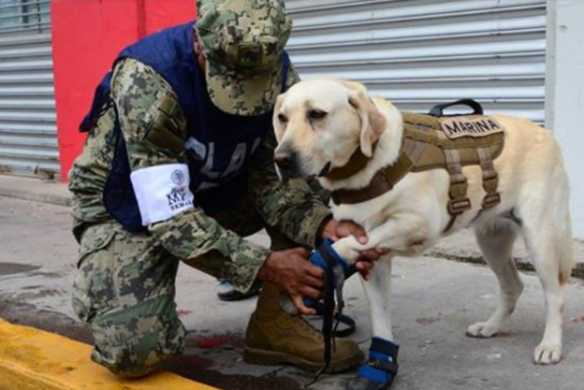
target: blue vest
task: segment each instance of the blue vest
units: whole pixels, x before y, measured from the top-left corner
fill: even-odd
[[[151,67],[169,83],[178,97],[180,105],[187,121],[188,133],[185,143],[191,180],[190,189],[195,195],[195,207],[201,207],[207,214],[212,215],[235,204],[246,190],[246,164],[268,130],[272,128],[271,122],[272,112],[255,116],[239,116],[223,112],[212,103],[206,88],[205,77],[197,65],[193,44],[193,22],[167,29],[147,37],[123,50],[116,61],[126,58],[133,58]],[[119,120],[115,120],[116,152],[104,190],[104,204],[110,215],[124,226],[127,230],[135,232],[144,231],[136,199],[130,179],[130,170],[125,142],[120,131]],[[111,72],[109,72],[97,88],[91,110],[80,125],[81,131],[89,131],[95,124],[105,104],[111,100],[110,93]],[[283,60],[282,93],[286,88],[289,60],[285,51],[282,55]]]

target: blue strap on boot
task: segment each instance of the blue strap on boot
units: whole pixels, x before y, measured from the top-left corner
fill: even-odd
[[[370,349],[368,362],[360,367],[357,378],[350,381],[347,387],[348,390],[384,390],[389,389],[398,372],[398,366],[397,361],[399,346],[388,340],[375,337],[372,341]]]
[[[324,342],[324,358],[325,364],[316,374],[314,379],[304,387],[306,387],[317,381],[321,374],[327,370],[330,365],[334,343],[334,338],[340,322],[350,323],[343,320],[348,317],[342,315],[344,303],[343,298],[343,286],[346,278],[352,275],[356,270],[354,266],[350,266],[334,249],[332,240],[326,239],[318,249],[312,252],[309,258],[311,263],[323,269],[325,273],[325,280],[324,297],[321,314],[323,318],[322,331]],[[304,304],[309,307],[318,308],[320,303],[315,300],[308,298],[304,298]],[[353,327],[350,333],[354,330],[354,321],[350,321]]]
[[[332,246],[334,242],[330,239],[325,239],[319,248],[311,253],[308,260],[313,264],[325,270],[332,268],[336,268],[342,271],[345,280],[353,274],[356,273],[354,267],[349,265],[346,260],[341,257],[334,249]],[[308,298],[304,298],[304,304],[308,307],[316,307],[317,303],[314,299]]]
[[[321,245],[318,249],[312,252],[309,258],[310,262],[322,268],[326,268],[333,267],[337,264],[341,266],[344,272],[346,279],[354,273],[353,267],[349,265],[347,261],[343,258],[335,251],[333,247],[334,241],[330,239],[325,239]]]

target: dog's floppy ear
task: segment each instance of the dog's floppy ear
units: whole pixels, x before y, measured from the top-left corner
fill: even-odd
[[[364,86],[360,84],[346,81],[345,85],[349,90],[349,104],[358,111],[361,120],[360,139],[360,145],[362,153],[368,157],[372,157],[372,145],[377,141],[387,125],[387,121],[385,117],[377,108],[369,96]]]

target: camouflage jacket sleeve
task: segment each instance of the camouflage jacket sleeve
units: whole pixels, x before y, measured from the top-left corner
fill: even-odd
[[[186,120],[178,104],[177,97],[166,81],[151,68],[133,59],[127,59],[116,66],[112,83],[112,96],[116,105],[124,138],[126,142],[130,166],[133,171],[163,164],[186,163],[184,144],[186,133]],[[164,221],[152,224],[148,228],[169,253],[193,266],[218,278],[230,280],[235,287],[244,291],[251,287],[257,274],[269,252],[266,248],[253,244],[231,231],[225,229],[200,209],[195,207]]]
[[[252,197],[261,216],[268,224],[277,228],[289,238],[301,245],[308,247],[315,247],[320,239],[317,234],[324,220],[331,216],[331,211],[326,205],[328,194],[315,183],[311,186],[304,180],[294,180],[285,185],[280,182],[277,176],[273,162],[273,156],[277,143],[273,129],[270,129],[252,159],[250,166],[250,186]],[[290,66],[288,81],[288,87],[300,80],[296,71]]]

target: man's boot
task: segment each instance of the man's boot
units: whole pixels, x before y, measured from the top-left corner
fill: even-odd
[[[322,334],[311,325],[300,315],[291,315],[282,309],[280,303],[280,292],[271,284],[265,283],[259,297],[256,311],[252,315],[248,324],[244,354],[244,361],[248,363],[269,365],[286,364],[292,364],[310,371],[316,371],[324,367],[324,339]],[[349,339],[335,338],[336,348],[332,352],[331,364],[327,371],[332,372],[342,371],[357,365],[363,361],[364,356],[355,342]]]

